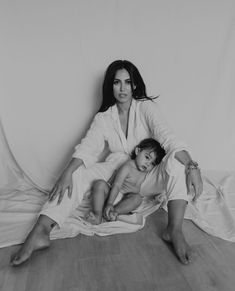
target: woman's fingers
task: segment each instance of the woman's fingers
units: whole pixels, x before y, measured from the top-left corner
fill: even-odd
[[[194,169],[190,171],[187,176],[186,182],[188,194],[192,193],[194,197],[193,196],[193,201],[196,201],[200,195],[201,195],[203,190],[203,185],[200,170],[198,169]]]
[[[73,187],[71,184],[68,188],[68,197],[71,198],[72,194]]]
[[[191,183],[187,175],[186,182],[187,192],[189,195],[191,188]]]
[[[60,179],[55,185],[50,194],[49,195],[49,200],[50,202],[55,200],[58,196],[58,200],[57,204],[60,204],[65,194],[66,190],[68,190],[68,192],[67,194],[70,199],[72,195],[73,186],[71,182],[69,181],[62,180]]]
[[[193,200],[194,201],[195,201],[199,198],[202,193],[203,189],[203,186],[202,181],[198,181],[200,182],[196,185],[195,184],[193,185],[194,187],[195,194]]]
[[[65,193],[66,192],[61,190],[59,194],[59,196],[57,204],[58,206],[60,204],[64,196]]]
[[[56,196],[55,196],[57,192],[58,188],[58,187],[59,186],[55,185],[49,195],[49,201],[50,201],[54,200]]]
[[[56,186],[51,193],[49,200],[51,202],[55,200],[58,196],[60,197],[62,192],[62,195],[64,191],[60,188],[61,187]]]
[[[68,190],[68,197],[71,198],[72,194],[72,188],[73,190],[72,186],[70,186],[65,189],[61,189],[56,187],[54,190],[53,188],[53,190],[49,196],[49,200],[50,202],[54,201],[58,196],[58,200],[57,204],[60,204],[65,194],[67,188]]]

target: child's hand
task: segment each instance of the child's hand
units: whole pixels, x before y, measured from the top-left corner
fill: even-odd
[[[106,220],[110,221],[111,217],[110,219],[110,212],[114,211],[114,208],[112,204],[107,204],[104,210],[104,216]]]

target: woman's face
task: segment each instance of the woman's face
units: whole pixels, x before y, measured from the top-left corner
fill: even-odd
[[[117,103],[126,103],[131,101],[132,99],[132,89],[130,76],[127,70],[125,69],[121,69],[116,72],[113,83],[113,93]]]

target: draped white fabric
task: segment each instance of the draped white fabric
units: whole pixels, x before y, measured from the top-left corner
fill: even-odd
[[[217,170],[235,170],[235,133],[233,127],[235,123],[235,53],[235,2],[231,0],[201,0],[197,1],[179,0],[134,0],[105,0],[95,1],[53,0],[32,2],[27,0],[15,1],[1,0],[0,5],[0,113],[8,141],[17,160],[27,174],[42,186],[51,187],[75,146],[84,134],[101,101],[101,90],[104,71],[110,62],[116,59],[129,59],[138,67],[146,83],[148,95],[160,95],[159,101],[167,120],[180,139],[185,140],[191,149],[194,159],[198,160],[202,168]]]
[[[41,209],[47,198],[47,191],[40,188],[27,176],[17,163],[9,148],[3,129],[0,122],[0,171],[1,177],[0,192],[1,196],[0,203],[0,247],[22,243],[35,222]],[[208,233],[227,240],[235,241],[235,174],[223,174],[223,180],[221,174],[218,175],[212,176],[216,182],[212,182],[208,178],[204,178],[204,191],[197,203],[189,202],[186,213],[185,218],[190,219],[202,229]],[[97,226],[91,225],[81,218],[90,210],[89,196],[89,192],[86,192],[87,197],[79,207],[70,215],[61,228],[55,228],[51,233],[51,239],[63,238],[76,236],[80,233],[88,235],[109,235],[117,233],[126,233],[136,231],[144,227],[146,217],[160,207],[165,205],[165,195],[156,196],[156,199],[146,199],[141,207],[134,214],[121,216],[118,221],[103,223]],[[174,158],[172,154],[170,158]]]
[[[1,197],[0,202],[2,212],[7,194],[12,199],[26,201],[25,209],[17,209],[21,213],[25,213],[29,196],[33,205],[32,213],[17,221],[22,227],[21,237],[15,238],[15,242],[22,241],[22,233],[26,233],[32,225],[21,221],[35,221],[35,213],[41,206],[46,196],[42,191],[50,189],[72,152],[74,147],[82,137],[101,101],[101,90],[104,71],[108,64],[115,59],[128,59],[138,67],[146,83],[149,95],[160,95],[159,101],[167,119],[172,128],[191,148],[193,157],[203,169],[211,170],[210,178],[216,177],[215,183],[217,187],[220,180],[235,171],[235,81],[235,2],[231,0],[201,0],[197,1],[179,0],[134,0],[116,0],[82,1],[66,0],[30,1],[26,0],[18,1],[1,0],[0,8],[0,114],[8,142],[15,158],[10,153],[2,134],[0,148],[0,178]],[[230,194],[235,192],[235,186],[227,180],[228,190]],[[228,207],[231,211],[233,196],[229,194]],[[15,225],[9,228],[9,236],[14,233]],[[198,206],[203,214],[206,209]]]

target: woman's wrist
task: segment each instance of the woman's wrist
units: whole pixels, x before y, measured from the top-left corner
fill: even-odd
[[[193,170],[200,170],[198,163],[196,161],[190,160],[185,166],[185,170],[186,174],[188,174]]]
[[[73,174],[73,172],[75,172],[83,163],[84,162],[80,159],[76,158],[72,158],[72,159],[68,165],[65,169],[64,172],[68,173],[69,174]]]

